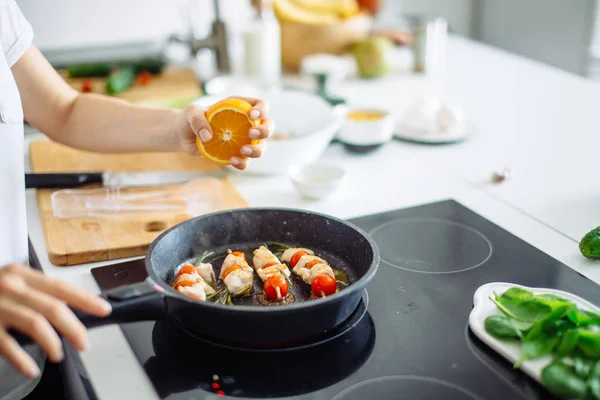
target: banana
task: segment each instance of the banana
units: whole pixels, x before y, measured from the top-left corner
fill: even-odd
[[[299,23],[313,25],[321,25],[334,24],[340,22],[341,18],[336,13],[328,12],[316,12],[299,6],[291,0],[273,0],[273,10],[278,19],[282,22]],[[318,0],[317,0],[310,1],[317,4]]]
[[[292,0],[297,6],[316,13],[325,14],[334,14],[343,18],[347,18],[356,15],[360,13],[360,8],[358,2],[355,0]]]

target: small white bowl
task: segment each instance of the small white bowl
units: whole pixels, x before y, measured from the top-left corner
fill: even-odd
[[[290,167],[288,174],[294,185],[297,191],[305,197],[311,199],[321,199],[327,197],[335,192],[339,189],[346,174],[344,169],[336,165],[319,163],[298,165]]]
[[[350,147],[359,151],[362,149],[375,149],[391,140],[393,136],[395,120],[393,113],[388,110],[377,107],[361,106],[349,107],[346,113],[344,122],[336,137],[339,141]],[[359,112],[381,114],[376,118],[363,120],[350,118],[351,113],[361,113]]]

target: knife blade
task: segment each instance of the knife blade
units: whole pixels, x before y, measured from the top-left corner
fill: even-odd
[[[27,189],[58,188],[72,188],[90,184],[99,183],[106,187],[139,187],[158,186],[178,184],[183,184],[195,179],[202,177],[209,177],[222,178],[230,176],[225,170],[208,172],[202,171],[155,171],[133,172],[112,172],[108,171],[104,172],[68,173],[29,173],[25,174],[25,184]]]

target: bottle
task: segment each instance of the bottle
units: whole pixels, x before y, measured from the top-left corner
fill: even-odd
[[[259,85],[267,87],[279,87],[281,83],[281,41],[280,26],[273,12],[271,0],[252,0],[252,4],[256,10],[256,14],[253,20],[243,34],[245,65],[245,75]]]

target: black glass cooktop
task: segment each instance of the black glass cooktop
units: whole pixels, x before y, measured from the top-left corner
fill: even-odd
[[[500,281],[539,287],[557,288],[574,293],[600,305],[600,287],[573,270],[454,201],[436,203],[356,218],[351,221],[371,234],[381,250],[381,265],[375,277],[369,285],[357,310],[342,327],[316,343],[301,344],[298,348],[263,353],[227,348],[188,336],[170,321],[131,323],[120,326],[161,399],[280,398],[337,400],[372,399],[535,399],[553,398],[542,387],[477,339],[468,329],[468,319],[472,306],[472,296],[478,287],[489,282]],[[143,261],[97,268],[92,272],[103,289],[144,279],[145,275]]]

